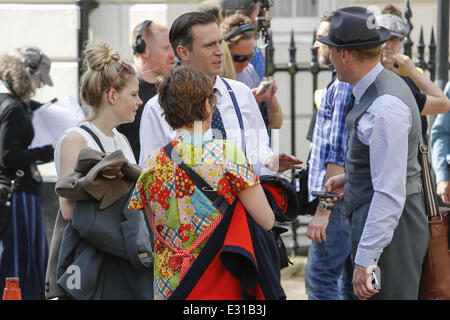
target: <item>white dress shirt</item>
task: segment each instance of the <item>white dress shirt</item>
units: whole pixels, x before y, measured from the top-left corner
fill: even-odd
[[[408,149],[408,137],[412,123],[411,109],[401,100],[394,96],[386,94],[376,98],[361,118],[356,129],[357,138],[364,144],[369,146],[371,176],[374,192],[366,222],[358,247],[355,259],[355,263],[364,267],[376,265],[383,250],[391,241],[394,231],[397,226],[403,210],[406,198],[406,184]],[[354,86],[353,91],[355,98],[355,104],[358,104],[362,96],[383,69],[382,65],[379,63]]]
[[[247,157],[254,170],[257,175],[268,174],[274,174],[265,165],[265,160],[274,154],[269,146],[269,139],[265,125],[258,106],[250,89],[243,83],[230,79],[226,79],[235,94],[243,120],[243,124],[245,132],[246,146]],[[140,140],[141,150],[139,164],[143,166],[148,156],[153,152],[166,145],[171,139],[175,137],[175,130],[173,130],[164,118],[163,111],[158,102],[158,94],[148,101],[144,108],[140,126]],[[230,95],[223,81],[218,76],[213,87],[216,88],[217,106],[221,114],[225,130],[227,135],[226,139],[242,149],[240,128],[238,118]],[[211,135],[210,129],[205,135]]]

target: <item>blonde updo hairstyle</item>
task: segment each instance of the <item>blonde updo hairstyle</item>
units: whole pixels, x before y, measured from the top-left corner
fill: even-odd
[[[101,105],[104,94],[113,88],[119,92],[126,86],[129,80],[137,76],[133,67],[120,60],[120,56],[118,51],[111,49],[106,43],[88,43],[84,51],[84,72],[81,78],[80,91],[80,98],[83,106],[86,112],[86,119],[91,120],[95,118],[96,114],[96,109]]]

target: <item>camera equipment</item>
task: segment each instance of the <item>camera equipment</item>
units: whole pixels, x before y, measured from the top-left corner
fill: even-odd
[[[269,33],[271,17],[270,14],[270,9],[273,5],[273,0],[259,0],[260,2],[260,10],[259,14],[257,18],[258,24],[257,28],[258,32],[261,32],[261,35],[264,41],[265,46],[267,46],[270,41],[270,37]]]

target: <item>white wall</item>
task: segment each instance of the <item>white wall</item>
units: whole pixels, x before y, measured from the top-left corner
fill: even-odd
[[[34,45],[40,48],[54,61],[52,65],[51,74],[55,87],[46,87],[35,97],[39,100],[45,101],[62,95],[77,95],[77,66],[76,62],[77,54],[77,40],[78,8],[74,5],[46,5],[42,4],[38,5],[22,4],[0,4],[0,45],[0,52],[8,51],[24,45]]]

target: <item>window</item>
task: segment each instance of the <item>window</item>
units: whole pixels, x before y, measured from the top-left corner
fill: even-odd
[[[284,18],[307,17],[317,17],[319,9],[319,0],[277,0],[279,1],[274,1],[273,16],[279,18]]]

